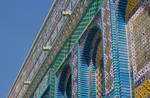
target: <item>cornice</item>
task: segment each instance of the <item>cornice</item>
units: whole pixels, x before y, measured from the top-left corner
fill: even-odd
[[[25,71],[28,66],[27,61],[28,63],[30,59],[34,52],[34,49],[37,45],[38,44],[38,40],[40,40],[40,36],[44,33],[43,31],[47,23],[49,18],[50,18],[52,12],[56,4],[56,2],[59,0],[54,0],[50,9],[47,16],[46,17],[37,35],[28,53],[27,52],[27,56],[25,58],[24,62],[21,67],[17,76],[9,92],[7,98],[12,98],[12,96],[14,96],[15,91],[16,87],[18,84],[19,81],[20,83],[20,79],[23,72]]]
[[[34,78],[25,95],[24,98],[29,98],[32,94],[35,89],[42,79],[42,78],[48,70],[51,65],[53,62],[57,54],[63,45],[65,41],[66,39],[67,41],[67,39],[74,30],[78,24],[78,23],[83,15],[84,11],[85,11],[87,6],[88,6],[90,0],[85,0],[83,1],[79,1],[76,8],[73,11],[71,15],[71,17],[70,15],[68,21],[65,25],[62,31],[59,36],[56,40],[52,46],[52,47],[49,54],[48,55],[44,63],[40,68],[38,72]]]

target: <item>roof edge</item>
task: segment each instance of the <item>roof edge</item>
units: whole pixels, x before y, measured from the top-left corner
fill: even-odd
[[[11,98],[11,96],[10,96],[13,90],[15,90],[15,88],[17,81],[20,81],[18,80],[22,71],[26,69],[24,68],[29,65],[26,65],[26,63],[28,60],[30,56],[33,52],[33,49],[37,43],[36,43],[39,38],[39,36],[44,32],[42,32],[49,18],[50,17],[55,5],[58,0],[54,0],[51,2],[53,2],[48,13],[45,18],[43,23],[40,28],[40,29],[35,38],[35,40],[34,40],[32,45],[28,52],[22,65],[19,71],[19,73],[18,73],[16,78],[14,82],[13,83],[12,87],[11,87],[7,96],[7,98]]]

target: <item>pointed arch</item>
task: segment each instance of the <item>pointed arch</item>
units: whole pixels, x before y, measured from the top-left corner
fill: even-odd
[[[101,88],[99,84],[102,84],[100,83],[101,81],[101,76],[100,65],[97,64],[97,61],[96,56],[97,58],[97,54],[99,50],[101,47],[101,50],[100,51],[102,50],[102,44],[100,46],[101,41],[102,42],[101,38],[102,40],[102,35],[100,29],[97,27],[95,26],[91,29],[90,29],[88,34],[83,43],[84,43],[81,54],[80,63],[81,63],[80,68],[79,68],[81,72],[79,73],[81,73],[78,80],[79,84],[78,82],[79,85],[78,85],[80,89],[79,88],[80,95],[77,97],[82,98],[86,98],[84,97],[88,98],[89,97],[96,98],[98,94],[96,93],[100,93],[101,90],[99,89]],[[102,60],[102,58],[99,58],[98,60]],[[99,52],[100,53],[102,53],[103,52]],[[97,48],[100,47],[99,49]],[[103,54],[99,54],[101,55]],[[99,56],[101,57],[103,56]]]
[[[64,65],[64,67],[63,67],[61,72],[60,73],[60,77],[58,78],[57,93],[56,92],[57,98],[67,98],[65,97],[70,98],[71,98],[71,84],[72,86],[71,81],[71,77],[72,79],[71,75],[72,77],[71,72],[71,67],[67,64],[68,65]]]

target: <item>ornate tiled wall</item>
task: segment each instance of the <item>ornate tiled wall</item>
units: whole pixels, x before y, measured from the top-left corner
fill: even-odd
[[[133,15],[129,20],[127,23],[127,32],[128,40],[129,58],[129,62],[131,69],[131,70],[133,74],[133,89],[136,89],[137,86],[138,88],[141,84],[150,79],[150,15],[149,11],[150,9],[150,5],[148,3],[144,2]],[[141,96],[146,96],[148,94],[143,94],[144,90],[142,91],[141,92]],[[150,91],[146,91],[145,89],[145,93]],[[140,95],[137,94],[136,96],[140,96]],[[136,91],[138,92],[139,91],[135,90]],[[134,93],[136,93],[135,91]]]
[[[77,98],[77,94],[78,88],[77,87],[78,83],[77,85],[78,81],[78,65],[79,61],[78,63],[79,56],[78,55],[79,49],[79,45],[78,43],[72,51],[71,56],[71,60],[70,64],[72,65],[72,96],[73,98]]]
[[[105,0],[104,3],[102,11],[102,17],[103,15],[102,20],[103,29],[104,37],[104,60],[105,76],[105,85],[106,95],[110,93],[112,90],[114,85],[113,81],[114,83],[113,76],[114,78],[113,72],[112,59],[112,55],[111,51],[112,47],[111,42],[111,32],[110,28],[111,30],[110,25],[110,11],[109,0]]]
[[[150,94],[150,5],[148,0],[103,0],[103,2],[100,0],[58,0],[54,6],[53,11],[49,17],[52,18],[47,19],[44,27],[42,31],[39,35],[35,45],[31,52],[32,52],[28,58],[25,64],[29,65],[24,69],[22,71],[18,79],[21,79],[21,81],[17,80],[16,85],[12,92],[13,97],[24,98],[30,98],[28,97],[38,98],[48,97],[57,98],[67,97],[80,98],[131,98],[132,95],[135,98],[147,98]],[[69,16],[62,16],[61,14],[62,10],[66,10],[66,8],[74,12]],[[46,51],[42,51],[42,48],[45,44],[51,46],[52,46],[50,52]],[[23,84],[24,80],[31,81],[31,84],[25,85]],[[77,5],[76,9],[73,8]]]
[[[83,35],[81,39],[79,40],[80,50],[80,57],[78,69],[78,80],[79,86],[78,84],[79,90],[78,88],[79,96],[77,96],[82,98],[83,96],[95,98],[97,95],[97,97],[101,96],[101,91],[102,93],[101,86],[101,75],[100,67],[102,63],[102,52],[101,33],[95,25],[96,25],[96,20],[97,22],[98,17],[96,17],[95,20],[91,26],[86,31]],[[86,95],[83,94],[87,93],[86,94]],[[81,90],[83,91],[80,91]]]

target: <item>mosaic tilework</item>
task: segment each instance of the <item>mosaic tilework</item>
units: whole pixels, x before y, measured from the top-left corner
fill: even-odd
[[[79,90],[78,97],[80,98],[84,98],[84,97],[88,98],[89,94],[88,96],[89,92],[89,88],[88,77],[89,75],[88,70],[89,72],[88,67],[88,61],[87,60],[89,56],[88,57],[88,52],[85,51],[87,51],[90,49],[88,48],[83,47],[85,46],[84,43],[85,45],[84,41],[81,45],[81,49],[79,50],[81,50],[80,55],[80,60],[79,58],[80,65],[78,69],[79,69],[78,80],[78,85],[79,83],[78,88],[79,89],[78,92]],[[84,50],[86,53],[83,52],[83,50]],[[84,55],[84,53],[85,54],[85,58]],[[88,47],[88,45],[86,46]]]
[[[106,90],[106,94],[108,94],[113,88],[113,76],[114,78],[113,71],[112,61],[111,44],[110,29],[110,15],[109,4],[109,0],[105,0],[104,2],[102,14],[103,15],[102,19],[103,17],[103,24],[104,40],[104,58],[105,74],[105,80],[106,84],[105,82]]]
[[[150,98],[148,97],[150,94],[150,79],[145,81],[140,85],[140,86],[135,89],[135,98]]]
[[[144,2],[138,9],[135,13],[129,20],[127,24],[127,32],[128,40],[129,58],[129,62],[130,66],[133,71],[133,89],[135,89],[134,93],[137,98],[138,98],[139,93],[141,93],[141,98],[144,98],[149,94],[147,92],[146,94],[146,90],[144,90],[143,85],[142,87],[144,81],[146,81],[150,78],[149,74],[150,74],[150,40],[150,18],[149,11],[146,9],[150,9],[150,7],[148,3]],[[143,91],[143,93],[141,92],[142,90],[145,91],[145,93]],[[143,97],[144,95],[145,97]]]
[[[91,83],[92,90],[91,97],[93,98],[98,97],[100,98],[102,95],[102,80],[103,82],[102,77],[102,67],[101,67],[103,63],[102,62],[102,41],[101,37],[100,37],[102,33],[99,31],[98,31],[95,36],[92,43],[92,49],[91,58],[92,58],[90,66],[92,76],[91,76],[92,78],[91,79],[92,85]]]
[[[85,96],[88,97],[95,98],[97,95],[100,96],[99,98],[101,98],[101,79],[100,73],[101,73],[100,69],[100,65],[97,64],[101,64],[102,51],[101,52],[102,48],[102,42],[100,45],[99,41],[100,43],[100,34],[101,34],[99,31],[98,33],[96,29],[90,29],[92,30],[88,30],[88,32],[81,41],[80,43],[81,55],[80,61],[81,65],[79,69],[82,73],[79,73],[81,74],[77,77],[81,77],[81,80],[79,79],[78,81],[83,81],[83,83],[81,82],[83,86],[83,87],[80,88],[85,91],[87,92],[84,92]],[[97,54],[100,53],[101,53],[101,54]],[[96,58],[99,57],[101,58]],[[79,97],[81,97],[80,95]]]
[[[128,59],[128,55],[127,42],[126,31],[125,16],[126,6],[128,2],[128,0],[119,0],[118,3],[118,5],[116,13],[113,17],[116,17],[116,31],[114,32],[112,32],[112,41],[113,39],[112,44],[113,50],[112,54],[113,58],[113,65],[115,68],[114,72],[115,76],[115,84],[114,82],[115,92],[116,93],[115,95],[121,98],[130,98],[131,96],[131,82],[129,66]],[[114,26],[114,23],[113,24]]]
[[[48,71],[42,80],[35,92],[33,96],[33,98],[41,98],[41,97],[47,88],[49,84],[50,74],[50,72]]]
[[[77,32],[73,33],[69,38],[60,52],[59,57],[56,57],[56,61],[54,65],[56,74],[54,73],[54,69],[51,74],[45,75],[41,81],[36,87],[33,97],[38,98],[43,98],[43,94],[48,87],[50,87],[49,91],[52,98],[55,98],[55,94],[59,98],[66,97],[64,88],[66,90],[68,85],[68,81],[70,78],[70,74],[72,75],[72,89],[67,90],[72,93],[73,98],[96,98],[102,98],[104,92],[104,97],[111,98],[116,95],[120,98],[126,98],[130,97],[130,80],[129,73],[127,52],[126,45],[126,24],[124,20],[125,13],[123,13],[125,8],[126,8],[126,15],[130,14],[140,0],[108,0],[104,0],[104,4],[102,8],[102,18],[103,30],[104,34],[103,43],[97,43],[98,36],[91,35],[88,39],[87,35],[96,31],[90,31],[91,27],[89,25],[96,15],[100,0],[93,0],[93,4],[88,13],[79,24],[79,29],[77,26]],[[134,93],[136,98],[144,98],[150,95],[150,62],[150,16],[149,5],[146,3],[140,7],[127,23],[127,32],[129,55],[129,62],[131,69],[131,72],[133,68],[133,87]],[[54,25],[48,25],[48,27],[57,27],[52,36],[51,41],[47,41],[50,46],[57,35],[55,35],[63,25],[64,21],[58,20],[56,19],[61,19],[61,10],[66,8],[70,8],[69,0],[62,0],[62,2],[57,5],[52,18],[51,23]],[[73,73],[67,73],[68,70],[61,69],[64,62],[68,63],[68,60],[65,60],[67,55],[69,59],[69,65],[73,68],[68,71]],[[83,41],[77,45],[75,45],[78,40],[83,33],[87,33],[85,29],[89,30],[88,34],[84,36]],[[37,69],[32,71],[29,77],[29,81],[32,76],[33,76],[35,71],[37,71],[38,62],[36,62],[35,68]],[[26,90],[20,86],[16,86],[17,92],[22,92]],[[60,81],[63,80],[60,91],[56,91],[58,87],[59,83],[58,81]],[[40,62],[47,55],[42,53],[38,60]],[[105,67],[104,66],[105,79],[103,80],[102,70],[103,62]],[[53,30],[47,28],[45,31],[47,33],[53,31]],[[62,76],[58,76],[56,71],[60,71]],[[74,5],[79,0],[72,0]],[[117,2],[119,1],[120,5],[117,10]],[[82,9],[83,10],[80,5],[78,14]],[[76,21],[76,19],[71,17],[72,21]],[[70,50],[74,47],[70,56]],[[69,21],[70,25],[75,22]],[[113,16],[112,13],[112,3],[113,5]],[[34,54],[32,58],[37,58]],[[101,24],[97,19],[98,25]],[[105,49],[102,51],[103,44]],[[127,8],[124,6],[127,2]],[[83,13],[80,15],[76,15],[80,17]],[[112,35],[112,28],[114,31]],[[102,60],[104,55],[104,62]],[[69,31],[74,29],[68,29]],[[22,91],[18,90],[22,88]],[[112,59],[113,61],[113,67],[112,64]],[[61,90],[62,90],[63,88],[63,94]],[[18,95],[20,98],[21,95]],[[48,36],[47,34],[44,36]],[[49,84],[49,80],[51,81]],[[21,76],[24,77],[24,75]],[[101,32],[96,32],[97,33]]]
[[[101,76],[102,78],[102,74],[101,71],[102,73],[100,65],[102,65],[102,41],[98,46],[96,58],[96,64],[100,66],[97,66],[96,71],[96,93],[97,97],[96,95],[97,98],[101,98],[102,94],[102,84],[101,84],[103,80],[102,80]]]
[[[126,10],[126,16],[128,16],[135,7],[140,1],[141,0],[128,0],[128,2]]]
[[[71,60],[70,64],[72,65],[72,96],[73,98],[77,98],[77,86],[78,72],[78,45],[76,45],[71,54]]]
[[[67,98],[65,97],[70,98],[70,96],[73,96],[71,94],[72,90],[71,89],[72,85],[71,82],[72,84],[71,75],[71,65],[70,67],[68,63],[66,63],[63,65],[62,66],[59,73],[58,72],[57,80],[57,84],[56,88],[57,90],[56,94],[56,98],[64,98],[62,97]]]
[[[148,15],[148,11],[146,11],[146,6],[141,6],[129,21],[127,25],[128,42],[129,50],[130,66],[134,67],[133,68],[134,80],[137,81],[145,72],[147,68],[147,63],[149,63],[150,61],[150,43],[149,45],[150,41],[150,17]],[[146,71],[150,70],[148,66],[148,70]],[[140,71],[143,70],[143,72]]]

